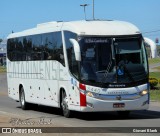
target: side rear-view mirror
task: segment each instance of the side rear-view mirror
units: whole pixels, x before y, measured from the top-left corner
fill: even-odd
[[[76,61],[81,61],[81,53],[79,43],[74,39],[69,39],[72,44],[74,49],[75,57]]]

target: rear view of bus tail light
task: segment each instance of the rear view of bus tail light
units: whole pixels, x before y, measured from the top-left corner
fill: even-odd
[[[79,83],[80,95],[80,106],[86,106],[86,86],[83,84]]]

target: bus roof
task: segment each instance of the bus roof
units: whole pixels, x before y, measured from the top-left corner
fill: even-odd
[[[64,30],[73,32],[78,34],[79,35],[93,35],[97,36],[102,35],[111,36],[130,35],[140,34],[140,32],[138,28],[134,25],[130,23],[122,21],[114,21],[110,20],[106,21],[97,20],[87,21],[82,20],[82,21],[61,22],[49,22],[41,24],[38,24],[37,27],[31,29],[25,30],[21,32],[9,34],[8,38],[11,38],[25,36],[37,34],[52,32]]]

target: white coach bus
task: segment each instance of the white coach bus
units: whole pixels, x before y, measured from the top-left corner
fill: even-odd
[[[37,25],[37,27],[17,33],[13,33],[8,36],[7,47],[7,68],[8,90],[8,95],[13,99],[20,102],[22,109],[26,110],[31,103],[61,108],[65,117],[69,117],[72,111],[89,112],[116,111],[121,115],[125,116],[129,115],[130,111],[137,110],[143,110],[148,109],[149,105],[148,62],[143,38],[138,28],[131,24],[126,22],[109,20],[107,21],[101,21],[96,20],[92,21],[55,22],[51,22]]]

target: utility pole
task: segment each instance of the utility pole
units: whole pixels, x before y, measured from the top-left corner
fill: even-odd
[[[84,11],[85,19],[86,21],[86,6],[88,6],[88,4],[81,4],[80,6],[84,7]]]
[[[94,0],[93,1],[93,20],[95,20],[94,11],[95,10],[94,7]]]
[[[94,21],[95,19],[95,2],[96,1],[92,0],[92,17]],[[83,6],[84,8],[85,19],[86,21],[86,10],[85,12],[86,8],[85,10],[86,6],[88,6],[88,4],[83,4],[79,6]]]

